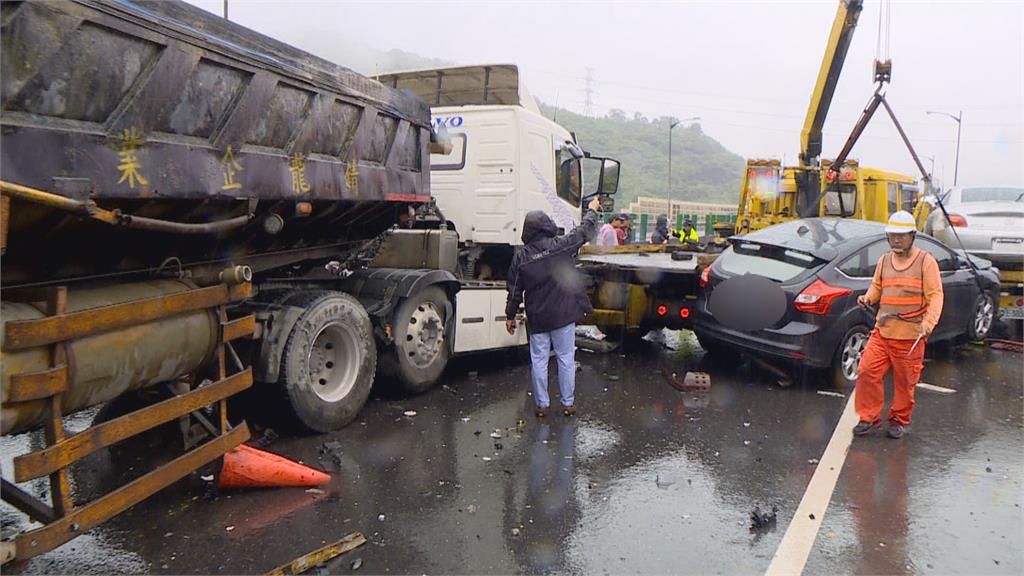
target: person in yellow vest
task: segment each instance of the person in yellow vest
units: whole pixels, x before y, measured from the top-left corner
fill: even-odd
[[[699,236],[697,233],[691,220],[684,220],[683,227],[681,230],[673,230],[672,235],[679,239],[683,243],[687,243],[695,245],[699,243]]]
[[[892,438],[901,438],[910,422],[914,403],[914,394],[924,363],[925,342],[939,321],[943,306],[943,291],[938,264],[931,254],[913,245],[916,234],[915,220],[909,212],[900,211],[891,215],[885,229],[891,250],[880,258],[867,293],[857,298],[857,304],[863,307],[879,304],[875,327],[860,358],[856,387],[855,408],[860,421],[853,430],[854,435],[862,436],[881,425],[880,413],[884,403],[883,378],[891,367],[893,371],[894,399],[887,416],[889,424],[887,435]]]

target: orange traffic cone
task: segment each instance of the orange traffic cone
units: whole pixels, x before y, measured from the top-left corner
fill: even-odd
[[[218,483],[218,488],[289,487],[307,487],[327,484],[330,480],[330,475],[271,453],[242,444],[225,453],[221,472]]]

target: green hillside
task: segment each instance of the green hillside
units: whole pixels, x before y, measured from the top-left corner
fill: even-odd
[[[666,197],[668,177],[668,127],[673,118],[648,119],[639,114],[630,119],[620,110],[613,110],[603,118],[591,118],[540,103],[543,114],[574,132],[583,147],[594,154],[616,158],[624,164],[616,204],[624,207],[639,196]],[[704,134],[698,123],[687,126],[677,126],[673,132],[673,199],[729,203],[737,202],[744,168],[744,159],[724,148],[719,142]]]

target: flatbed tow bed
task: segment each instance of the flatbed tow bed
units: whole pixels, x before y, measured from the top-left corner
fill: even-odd
[[[595,311],[580,323],[597,325],[609,339],[616,341],[642,338],[649,331],[662,328],[679,329],[692,327],[692,309],[697,299],[700,272],[713,260],[715,255],[687,250],[683,245],[650,245],[638,244],[612,247],[586,246],[580,251],[578,267],[589,277],[588,293]]]

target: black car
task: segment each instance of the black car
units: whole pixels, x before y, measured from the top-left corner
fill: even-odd
[[[874,323],[873,315],[857,306],[856,298],[868,290],[878,259],[889,250],[883,224],[859,220],[808,218],[772,226],[741,237],[730,238],[731,244],[701,276],[702,289],[696,309],[695,331],[700,343],[707,351],[738,349],[755,355],[784,360],[810,368],[832,368],[832,381],[839,386],[854,385],[859,359]],[[963,254],[952,251],[928,235],[919,233],[914,244],[932,254],[938,262],[944,289],[944,308],[939,322],[928,342],[985,338],[996,315],[999,298],[999,272],[983,259],[970,257],[978,270],[978,281]],[[765,295],[729,300],[729,310],[719,310],[720,319],[710,312],[722,302],[713,303],[716,288],[723,290],[722,282],[748,274],[767,278],[784,293],[777,295],[778,311],[761,329],[735,329],[736,321],[721,322],[726,315],[735,318],[764,315]]]

